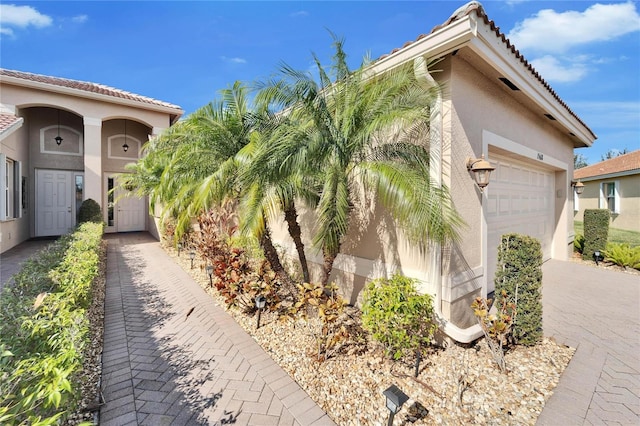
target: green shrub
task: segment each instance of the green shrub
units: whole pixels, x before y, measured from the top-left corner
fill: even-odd
[[[100,205],[96,201],[92,199],[88,199],[83,201],[80,207],[78,215],[78,224],[86,222],[91,222],[98,223],[103,222],[103,217]]]
[[[628,244],[624,243],[620,244],[616,243],[608,243],[606,249],[603,253],[606,261],[612,262],[620,266],[632,268],[640,270],[640,246],[636,247],[632,247]]]
[[[526,345],[535,345],[542,337],[542,296],[541,292],[542,278],[542,252],[540,242],[536,239],[528,236],[516,234],[504,234],[501,239],[501,243],[498,249],[498,262],[495,279],[496,300],[499,306],[503,304],[503,290],[512,300],[516,307],[518,315],[513,325],[512,335],[516,343]]]
[[[422,346],[430,344],[436,329],[432,297],[427,294],[422,295],[418,293],[415,286],[416,280],[395,273],[390,279],[380,278],[368,283],[363,295],[362,316],[363,326],[372,334],[374,339],[383,344],[388,356],[398,359],[406,355],[408,351],[417,352]]]
[[[577,234],[574,239],[574,251],[578,252],[578,253],[582,254],[584,250],[585,239],[583,235],[579,234]]]
[[[15,285],[5,289],[0,300],[0,424],[58,424],[68,410],[73,410],[78,390],[71,378],[74,372],[80,369],[82,360],[82,350],[88,337],[88,322],[85,312],[91,298],[91,285],[97,275],[102,255],[102,242],[103,223],[84,223],[72,234],[63,237],[25,263],[19,273],[14,277]]]
[[[608,209],[587,209],[584,213],[584,239],[585,237],[584,248],[582,254],[584,260],[593,260],[595,251],[603,252],[606,248],[608,237],[610,214]]]

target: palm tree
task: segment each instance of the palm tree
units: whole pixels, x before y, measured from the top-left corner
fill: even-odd
[[[300,173],[291,173],[284,175],[279,172],[278,157],[269,155],[270,151],[268,147],[279,137],[279,129],[286,127],[287,116],[274,116],[266,111],[262,111],[261,129],[252,143],[243,149],[240,157],[244,160],[241,176],[244,186],[249,189],[245,194],[241,207],[242,213],[241,229],[245,234],[260,235],[265,225],[265,218],[277,218],[282,212],[290,236],[294,242],[303,276],[304,282],[310,282],[310,276],[296,206],[296,200],[301,201],[308,207],[312,209],[316,207],[320,188],[317,187],[317,181],[310,176]]]
[[[410,240],[424,247],[430,242],[442,243],[457,238],[457,228],[462,222],[452,205],[447,188],[434,185],[429,181],[429,149],[423,143],[428,127],[429,109],[436,92],[421,88],[409,64],[375,75],[366,57],[359,69],[349,70],[342,41],[334,37],[335,54],[329,69],[323,66],[317,56],[313,55],[319,78],[318,82],[308,73],[297,71],[286,64],[281,67],[277,76],[262,84],[257,98],[290,118],[274,132],[271,142],[263,145],[264,152],[257,154],[257,158],[269,158],[277,167],[276,175],[280,177],[303,175],[316,179],[321,188],[316,210],[318,223],[313,242],[314,246],[322,250],[323,258],[322,282],[326,284],[348,229],[350,215],[356,198],[357,188],[364,188],[371,193],[376,193],[381,203],[389,210]]]
[[[262,140],[258,127],[261,120],[259,113],[250,109],[247,101],[248,89],[237,81],[231,88],[221,91],[221,100],[207,105],[194,113],[167,133],[147,145],[147,155],[129,169],[134,172],[126,178],[125,184],[136,187],[139,193],[149,195],[153,203],[163,204],[162,218],[175,218],[177,239],[190,229],[194,217],[216,205],[220,205],[229,199],[239,204],[245,198],[247,204],[256,194],[269,192],[255,190],[256,182],[245,184],[239,180],[239,171],[248,164],[250,148]],[[267,259],[282,282],[292,285],[292,281],[282,265],[271,239],[266,216],[271,213],[263,208],[253,211],[259,215],[248,219],[254,221],[254,227],[245,227],[259,242]],[[286,205],[286,191],[280,191],[279,204]],[[266,204],[270,199],[263,196],[263,200]],[[269,127],[262,125],[265,130]],[[241,219],[246,215],[240,214]]]

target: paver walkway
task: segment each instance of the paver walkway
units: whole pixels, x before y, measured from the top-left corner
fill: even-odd
[[[247,425],[334,425],[332,421],[316,404],[223,309],[214,304],[211,298],[161,248],[147,233],[107,235],[108,243],[102,390],[106,403],[100,411],[100,424],[105,426],[144,425],[228,424]]]
[[[543,324],[545,335],[552,336],[559,342],[577,349],[552,396],[538,419],[538,425],[640,425],[640,276],[595,268],[588,265],[550,260],[543,265]]]

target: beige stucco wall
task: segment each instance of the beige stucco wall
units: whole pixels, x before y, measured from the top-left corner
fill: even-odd
[[[25,120],[23,128],[2,141],[3,152],[21,147],[21,158],[14,158],[23,161],[23,174],[28,177],[29,208],[22,220],[3,222],[1,232],[7,232],[0,243],[0,253],[35,234],[35,169],[56,169],[83,172],[85,185],[84,198],[92,198],[102,205],[104,201],[105,187],[105,174],[125,172],[124,166],[137,159],[142,145],[147,141],[150,134],[156,134],[171,125],[171,120],[179,111],[135,102],[121,102],[114,98],[107,97],[97,98],[74,92],[64,93],[53,92],[43,88],[24,87],[2,80],[2,103],[5,108],[11,109]],[[130,149],[126,154],[121,149],[123,141],[123,119],[127,119],[127,133]],[[58,147],[53,139],[58,133],[58,109],[60,109],[60,134],[65,141]],[[154,228],[152,221],[147,219],[147,227]],[[109,144],[114,153],[109,158]],[[40,130],[49,127],[42,136]],[[44,151],[41,145],[41,139],[45,141]],[[13,239],[7,238],[10,231]]]
[[[614,177],[600,180],[584,181],[584,191],[578,199],[578,210],[574,212],[573,219],[579,221],[584,221],[584,209],[596,209],[601,208],[600,204],[600,183],[619,181],[620,207],[620,213],[611,215],[610,227],[615,228],[640,232],[640,174],[633,175]]]
[[[33,204],[27,202],[27,208],[22,210],[22,217],[0,222],[0,253],[10,249],[25,240],[29,238],[29,224],[32,216]],[[27,138],[28,130],[24,125],[0,141],[0,153],[4,154],[9,158],[13,160],[22,162],[22,177],[28,177],[28,169],[26,166],[29,148],[27,143],[21,143]],[[26,181],[29,183],[30,179]]]

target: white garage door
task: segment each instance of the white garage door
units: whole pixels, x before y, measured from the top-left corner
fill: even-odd
[[[490,161],[496,168],[491,177],[491,181],[487,189],[486,215],[488,228],[487,245],[487,279],[488,293],[494,291],[494,282],[497,259],[497,249],[502,235],[508,233],[516,233],[528,235],[536,238],[541,242],[544,260],[551,257],[553,233],[555,228],[554,213],[554,176],[553,172],[535,168],[527,164],[521,164],[512,160],[497,156],[491,155]]]

